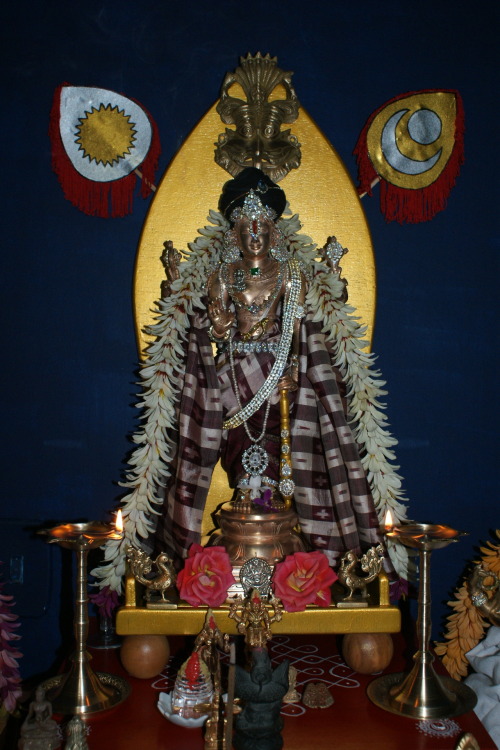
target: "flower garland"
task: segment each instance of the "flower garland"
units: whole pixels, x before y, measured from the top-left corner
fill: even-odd
[[[206,279],[217,263],[222,249],[223,236],[229,225],[220,214],[211,211],[208,218],[212,225],[200,230],[200,235],[192,244],[179,268],[180,278],[171,284],[171,295],[157,302],[158,313],[156,323],[147,328],[147,332],[157,338],[148,348],[148,357],[141,369],[143,396],[137,407],[143,410],[143,427],[132,437],[136,447],[129,462],[131,469],[122,485],[132,490],[123,500],[121,505],[124,522],[124,536],[120,541],[110,540],[105,545],[105,563],[92,571],[100,588],[107,587],[121,593],[125,566],[126,550],[129,545],[142,547],[141,539],[146,539],[156,526],[155,517],[164,501],[158,492],[165,486],[170,474],[169,467],[175,451],[175,444],[169,435],[176,430],[176,410],[180,384],[183,380],[185,347],[190,316],[197,309],[203,309],[202,298],[205,292]]]
[[[14,631],[19,627],[18,616],[12,612],[13,603],[13,596],[3,594],[4,583],[0,581],[0,705],[9,713],[13,713],[22,694],[20,673],[17,659],[22,657],[22,653],[16,648],[15,642],[22,638]]]
[[[460,680],[468,674],[470,666],[466,656],[482,639],[490,624],[472,602],[466,580],[459,587],[455,592],[455,598],[447,603],[453,611],[447,618],[447,625],[444,642],[435,643],[435,651],[442,659],[444,665],[451,676],[456,680]],[[500,577],[500,530],[496,530],[497,543],[487,542],[486,546],[480,548],[482,556],[480,561],[484,569]]]
[[[197,309],[202,309],[207,277],[218,266],[224,235],[229,225],[221,214],[211,211],[208,218],[210,224],[199,230],[199,235],[189,248],[179,268],[180,278],[171,284],[171,294],[157,303],[158,311],[157,322],[146,330],[157,339],[148,347],[148,357],[141,370],[144,393],[137,407],[143,409],[144,426],[132,437],[136,447],[130,461],[131,469],[122,485],[132,490],[121,503],[125,529],[123,540],[109,540],[105,547],[105,563],[92,571],[100,588],[107,587],[120,593],[125,569],[125,550],[131,544],[138,547],[156,529],[155,517],[164,501],[158,490],[165,486],[170,475],[169,468],[176,446],[169,434],[175,431],[179,385],[183,380],[185,347],[188,333],[189,317]],[[309,280],[306,307],[315,320],[323,323],[323,328],[336,353],[335,364],[339,367],[346,382],[353,432],[361,451],[361,459],[368,477],[379,519],[382,524],[387,508],[391,509],[395,522],[403,520],[406,516],[400,477],[390,462],[395,458],[391,448],[398,443],[387,430],[387,423],[379,397],[386,394],[379,372],[370,370],[374,357],[362,349],[367,345],[363,338],[366,331],[353,315],[354,309],[340,300],[345,286],[340,278],[316,260],[316,247],[306,235],[299,234],[300,226],[298,215],[280,219],[279,224],[292,254],[301,264]],[[405,547],[389,543],[389,553],[397,573],[406,580],[412,573]]]

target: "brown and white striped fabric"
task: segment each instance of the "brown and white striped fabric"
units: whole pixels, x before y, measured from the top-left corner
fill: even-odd
[[[296,486],[294,498],[302,530],[312,547],[324,550],[333,566],[347,549],[358,551],[378,542],[378,520],[366,478],[345,410],[344,386],[339,372],[332,364],[332,352],[319,325],[305,317],[301,330],[299,389],[293,396],[291,413],[293,478]],[[227,431],[222,431],[222,419],[238,410],[226,354],[221,356],[216,368],[207,331],[208,323],[205,316],[196,315],[192,321],[189,337],[185,373],[179,404],[179,433],[170,436],[178,446],[166,491],[166,502],[156,531],[156,547],[184,557],[191,544],[200,541],[201,521],[213,469],[220,456],[229,476],[230,485],[234,488],[241,474],[241,454],[251,444],[243,426]],[[233,354],[242,403],[246,403],[265,380],[273,364],[274,355],[262,353]],[[266,474],[276,479],[278,475],[279,436],[279,393],[273,395],[265,439],[262,444],[273,458]],[[252,435],[261,434],[265,403],[248,422]],[[269,340],[274,340],[280,331],[272,329]]]

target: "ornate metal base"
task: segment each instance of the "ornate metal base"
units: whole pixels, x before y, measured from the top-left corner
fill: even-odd
[[[51,702],[54,713],[65,715],[84,714],[94,713],[114,707],[126,699],[130,693],[131,688],[126,680],[118,676],[106,673],[94,672],[90,668],[82,675],[77,675],[73,672],[55,676],[42,683],[47,699]]]
[[[305,551],[305,544],[300,534],[295,529],[299,520],[294,510],[279,510],[268,512],[243,513],[233,509],[232,503],[225,503],[217,515],[217,520],[220,526],[211,536],[209,542],[211,546],[219,545],[225,547],[230,557],[233,567],[233,574],[238,583],[232,586],[228,593],[230,597],[244,592],[239,580],[239,572],[243,564],[248,560],[255,557],[263,559],[272,566],[281,561],[288,555],[298,551]]]
[[[414,669],[411,673],[397,673],[381,676],[369,684],[367,691],[369,697],[375,705],[389,712],[415,719],[442,719],[460,715],[466,713],[474,708],[477,700],[476,694],[467,686],[449,677],[439,677],[432,671],[432,678],[424,684],[418,679]]]

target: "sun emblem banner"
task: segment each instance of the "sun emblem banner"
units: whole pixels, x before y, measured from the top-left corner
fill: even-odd
[[[387,221],[416,223],[432,219],[437,213],[445,208],[449,194],[454,185],[464,158],[464,117],[462,99],[456,90],[426,90],[403,94],[385,103],[370,116],[360,135],[354,151],[358,165],[359,193],[371,195],[374,184],[380,180],[380,207]]]
[[[108,217],[123,216],[131,212],[136,176],[142,177],[142,196],[146,198],[154,187],[154,174],[157,167],[160,150],[157,128],[149,113],[138,103],[115,92],[105,89],[93,87],[78,87],[64,84],[55,91],[49,130],[52,146],[52,163],[67,199],[87,214]]]

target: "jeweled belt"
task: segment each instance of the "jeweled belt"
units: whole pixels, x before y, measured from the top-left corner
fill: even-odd
[[[258,353],[263,352],[270,352],[276,355],[279,350],[280,341],[260,341],[234,341],[228,342],[228,346],[230,346],[232,351],[238,353],[249,353],[254,352]]]

